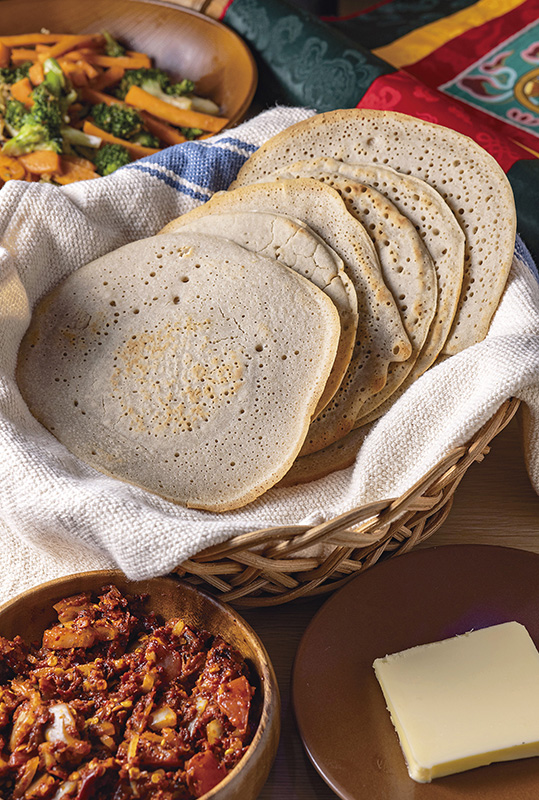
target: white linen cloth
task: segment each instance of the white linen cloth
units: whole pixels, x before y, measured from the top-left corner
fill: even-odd
[[[429,370],[370,431],[354,466],[302,487],[273,490],[240,510],[218,514],[179,507],[143,490],[102,475],[77,459],[31,416],[17,388],[14,375],[18,348],[36,301],[57,282],[83,264],[125,243],[157,233],[166,222],[208,199],[215,190],[226,189],[249,154],[272,135],[313,113],[304,109],[277,108],[208,140],[176,146],[122,169],[107,178],[62,187],[10,181],[0,190],[0,531],[4,543],[0,576],[0,602],[35,584],[61,575],[88,569],[118,566],[133,579],[165,574],[204,547],[224,541],[238,533],[281,524],[317,523],[369,502],[401,495],[454,447],[466,443],[508,397],[517,396],[526,404],[527,439],[526,458],[532,483],[539,493],[539,284],[531,258],[519,239],[507,287],[486,340]]]

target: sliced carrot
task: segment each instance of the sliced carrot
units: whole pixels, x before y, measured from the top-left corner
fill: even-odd
[[[226,118],[214,116],[190,110],[183,110],[167,102],[155,97],[137,86],[131,86],[125,98],[125,102],[132,105],[172,124],[181,127],[192,127],[215,133],[222,129],[229,122]]]
[[[140,114],[148,131],[159,138],[163,142],[169,145],[179,144],[185,142],[186,138],[175,128],[162,121],[157,119],[143,110]]]
[[[70,61],[76,61],[84,58],[84,53],[78,49],[74,49],[67,52],[63,55],[63,58]]]
[[[62,156],[62,171],[52,175],[53,180],[57,183],[64,185],[82,180],[86,180],[99,177],[92,162],[88,160],[74,156]]]
[[[11,47],[23,47],[41,44],[54,44],[64,37],[60,34],[52,34],[35,33],[31,34],[7,35],[0,35],[0,41],[5,44]]]
[[[45,44],[41,44],[38,43],[35,45],[35,49],[36,53],[41,54],[45,53],[48,55],[50,48],[50,46]]]
[[[149,61],[150,61],[150,57],[145,53],[140,51],[126,50],[126,55],[130,57],[136,57],[145,58]]]
[[[125,69],[120,67],[112,67],[108,68],[94,79],[91,83],[91,87],[93,91],[101,91],[120,82],[125,73]]]
[[[16,179],[20,180],[25,177],[25,169],[18,159],[4,155],[0,155],[0,180],[5,181]]]
[[[32,64],[29,70],[28,76],[33,86],[37,86],[43,82],[44,78],[44,72],[42,64],[38,62]]]
[[[90,81],[91,80],[96,79],[100,74],[100,70],[96,68],[86,60],[82,58],[75,63],[84,71]]]
[[[132,157],[137,158],[141,158],[145,156],[160,152],[160,148],[151,148],[142,146],[114,136],[99,128],[88,120],[84,120],[83,131],[88,134],[100,137],[103,141],[121,145],[126,148]]]
[[[99,177],[98,173],[83,170],[78,168],[69,169],[67,173],[59,175],[52,176],[54,181],[58,184],[65,185],[83,180],[87,180]]]
[[[83,87],[88,84],[88,77],[85,72],[85,71],[77,67],[71,74],[70,76],[73,86],[78,89]]]
[[[61,168],[61,159],[59,154],[49,150],[37,150],[30,153],[20,156],[18,160],[28,172],[35,174],[54,173],[60,172]]]
[[[88,101],[93,104],[104,103],[108,105],[119,104],[124,105],[123,101],[104,93],[95,90],[89,87],[86,87],[80,92],[83,99]]]
[[[75,87],[80,88],[86,86],[88,82],[88,78],[84,70],[79,67],[77,63],[75,63],[59,59],[58,62],[63,71],[69,78]]]
[[[14,65],[20,64],[29,61],[36,61],[38,58],[38,53],[34,49],[20,48],[15,48],[11,50],[11,60]]]
[[[149,57],[143,54],[141,55],[130,56],[128,55],[115,57],[98,54],[93,55],[87,55],[87,59],[95,65],[106,67],[118,66],[126,69],[151,68],[151,61]]]
[[[103,43],[104,39],[103,35],[65,35],[55,44],[49,49],[48,57],[57,58],[72,50],[97,42]]]
[[[89,57],[87,56],[95,55],[97,51],[101,52],[103,47],[98,44],[94,42],[87,46],[78,48],[78,50],[84,58]]]
[[[66,170],[66,165],[74,165],[81,168],[95,172],[96,170],[94,163],[88,159],[84,158],[80,156],[74,155],[68,154],[70,155],[62,155],[62,172]]]
[[[4,43],[0,42],[0,68],[4,68],[9,66],[10,62],[11,51],[9,47]]]
[[[33,89],[32,85],[27,77],[25,77],[12,84],[11,89],[11,94],[14,99],[21,102],[28,107],[34,104],[31,95]]]
[[[79,73],[86,77],[81,79],[80,85],[86,85],[90,79],[94,79],[100,75],[98,70],[81,56],[81,57],[76,60],[71,60],[63,57],[58,59],[58,62],[62,68],[63,71],[69,74]]]

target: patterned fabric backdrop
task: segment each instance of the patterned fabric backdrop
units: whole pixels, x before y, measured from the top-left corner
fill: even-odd
[[[496,158],[511,180],[517,206],[519,230],[537,260],[539,256],[539,43],[539,7],[536,0],[387,0],[351,17],[320,20],[282,0],[210,0],[205,13],[223,20],[247,40],[256,56],[261,77],[259,98],[270,106],[275,101],[311,107],[321,111],[347,107],[358,107],[396,110],[451,127],[473,138]]]

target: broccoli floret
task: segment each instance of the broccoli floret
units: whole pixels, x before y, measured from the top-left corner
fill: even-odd
[[[118,104],[108,105],[105,103],[100,103],[93,106],[92,111],[92,115],[95,123],[99,128],[112,134],[117,137],[124,139],[129,139],[139,133],[142,127],[143,123],[142,119],[136,110]]]
[[[17,125],[6,119],[16,133],[2,148],[2,154],[17,156],[37,150],[51,150],[58,153],[62,152],[63,137],[62,128],[67,118],[67,109],[76,97],[76,93],[55,59],[47,58],[44,63],[44,81],[32,91],[33,104],[23,118],[21,104],[12,108],[12,120],[22,124]],[[11,99],[11,103],[17,102]]]
[[[162,70],[155,68],[142,68],[137,70],[127,70],[119,85],[116,93],[119,98],[124,99],[130,88],[135,85],[152,95],[181,109],[190,109],[193,101],[182,93],[193,85],[191,81],[185,81],[175,84],[171,84],[169,76]]]
[[[11,67],[0,68],[0,84],[12,84],[28,76],[29,70],[32,65],[32,61],[27,61],[15,67],[9,68]]]
[[[63,72],[58,63],[55,59],[47,59],[43,66],[44,70],[44,81],[40,86],[45,89],[51,94],[57,98],[61,97],[66,87],[66,77]]]
[[[150,94],[182,109],[187,109],[191,107],[191,99],[185,96],[193,91],[194,87],[193,82],[186,79],[178,83],[171,83],[169,76],[162,70],[157,68],[142,68],[135,70],[126,70],[116,92],[117,97],[124,99],[131,86],[138,86]]]
[[[126,70],[116,92],[117,97],[124,99],[131,86],[136,85],[153,94],[155,90],[159,90],[163,93],[166,93],[166,87],[170,85],[170,80],[168,76],[164,71],[157,68],[138,68],[140,69]]]
[[[129,140],[145,147],[155,148],[159,148],[160,142],[158,138],[146,130],[142,130]]]
[[[43,64],[44,74],[44,80],[40,87],[43,91],[47,90],[53,97],[57,98],[63,115],[65,115],[69,106],[79,98],[69,79],[63,72],[60,66],[56,60],[52,58],[47,58]]]
[[[7,100],[5,115],[5,122],[15,131],[19,131],[28,115],[28,110],[25,105],[21,102],[12,98]]]
[[[201,129],[197,128],[191,128],[181,127],[180,130],[183,136],[188,140],[193,140],[202,135],[205,132]]]
[[[64,116],[60,101],[58,97],[50,93],[45,81],[33,90],[32,95],[33,103],[30,114],[33,119],[41,123],[58,132],[63,122]]]
[[[116,144],[112,144],[106,143],[97,152],[94,161],[98,173],[103,176],[110,174],[120,167],[128,164],[131,160],[129,153],[123,146]]]
[[[187,95],[193,93],[195,86],[194,82],[188,79],[183,79],[181,82],[172,84],[172,83],[165,89],[166,93],[172,95],[176,96]]]
[[[62,138],[58,131],[50,128],[45,124],[38,122],[29,115],[23,123],[20,129],[16,135],[5,143],[2,149],[3,154],[11,156],[17,156],[37,150],[51,150],[58,153],[62,152]]]
[[[103,35],[105,39],[105,51],[107,56],[112,57],[122,57],[125,53],[125,48],[116,41],[107,31],[103,31]]]
[[[13,106],[10,119],[5,119],[17,133],[3,146],[2,153],[12,156],[17,156],[37,150],[51,150],[58,153],[62,153],[62,135],[60,130],[63,119],[62,98],[52,92],[46,75],[45,80],[33,90],[32,95],[33,103],[31,109],[24,114],[20,103]],[[17,102],[11,99],[7,106]],[[59,81],[57,74],[54,81]]]

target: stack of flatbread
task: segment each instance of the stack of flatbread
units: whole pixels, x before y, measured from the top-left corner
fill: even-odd
[[[511,187],[496,161],[473,141],[453,131],[400,114],[363,110],[347,110],[318,115],[295,125],[268,141],[246,162],[230,189],[168,224],[159,235],[120,248],[74,272],[38,303],[19,353],[18,384],[33,414],[70,450],[98,470],[190,507],[220,512],[244,506],[274,485],[289,486],[315,479],[353,463],[367,426],[384,413],[427,368],[484,338],[508,277],[515,240],[515,213]]]

